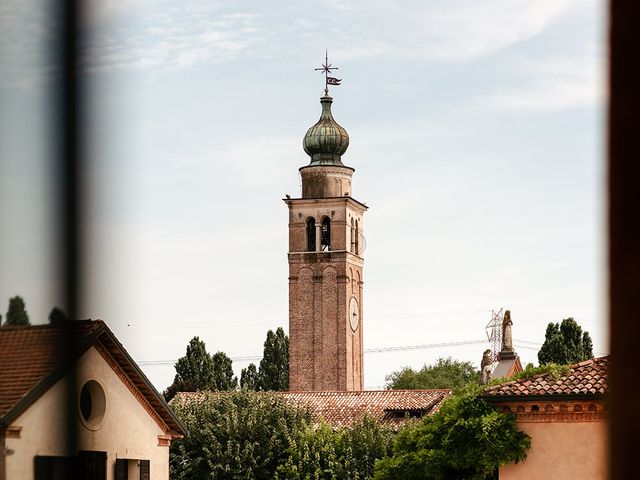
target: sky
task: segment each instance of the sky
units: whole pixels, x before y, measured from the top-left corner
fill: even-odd
[[[287,209],[281,198],[300,196],[299,168],[309,163],[301,138],[318,119],[324,78],[317,72],[326,50],[343,84],[332,88],[334,118],[350,133],[350,145],[342,161],[355,169],[352,195],[369,206],[362,229],[366,239],[363,316],[366,388],[383,388],[385,376],[406,366],[417,368],[446,356],[480,365],[492,310],[511,309],[514,343],[523,363],[534,362],[548,322],[572,316],[591,334],[597,355],[607,353],[604,188],[605,20],[602,0],[491,0],[322,2],[153,0],[87,0],[83,23],[87,40],[82,51],[82,77],[88,92],[88,116],[82,120],[88,134],[85,298],[81,317],[104,320],[160,391],[173,381],[174,363],[194,335],[204,340],[210,352],[223,351],[233,358],[236,372],[260,357],[267,329],[288,328]],[[51,307],[60,303],[52,234],[55,223],[50,100],[57,81],[49,49],[56,27],[43,0],[9,0],[0,6],[0,261],[0,313],[12,295],[24,297],[32,323],[45,323]],[[394,351],[365,351],[402,346]]]

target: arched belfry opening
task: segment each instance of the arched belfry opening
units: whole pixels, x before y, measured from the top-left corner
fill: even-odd
[[[355,234],[354,223],[354,219],[355,218],[351,217],[350,222],[350,250],[353,254],[355,250]]]
[[[316,251],[316,231],[315,220],[312,216],[307,219],[306,225],[307,247],[307,251]]]
[[[355,233],[354,248],[354,252],[357,256],[359,253],[359,224],[357,219],[355,222]]]
[[[331,243],[331,222],[329,217],[324,217],[322,221],[321,228],[321,251],[329,251]]]

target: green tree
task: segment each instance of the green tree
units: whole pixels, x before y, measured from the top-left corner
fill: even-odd
[[[312,479],[316,480],[333,479],[369,479],[373,477],[374,467],[376,461],[389,455],[394,434],[390,428],[380,424],[366,415],[351,427],[335,429],[323,422],[317,427],[309,426],[303,430],[293,439],[288,451],[288,460],[278,468],[278,479],[297,480]]]
[[[9,301],[8,309],[6,315],[6,319],[4,325],[5,326],[26,325],[30,325],[29,317],[26,310],[24,300],[19,296],[13,296]]]
[[[173,441],[170,448],[170,477],[175,480],[234,479],[275,479],[277,466],[286,463],[292,439],[310,424],[309,410],[292,406],[284,399],[272,393],[241,392],[211,393],[201,400],[183,400],[178,397],[171,402],[171,407],[188,429],[188,435],[182,439]]]
[[[574,319],[570,317],[559,323],[550,322],[546,329],[545,340],[541,348],[538,353],[538,358],[540,365],[551,363],[562,364],[573,364],[593,357],[593,345],[589,333],[583,330]]]
[[[424,365],[418,372],[409,367],[406,367],[399,371],[393,373],[385,377],[387,383],[386,388],[391,390],[404,389],[458,388],[471,382],[479,383],[479,372],[471,362],[463,362],[450,358],[439,358],[434,365]]]
[[[479,397],[479,386],[468,386],[464,390],[449,398],[435,414],[423,418],[420,423],[406,423],[395,439],[393,447],[393,455],[377,462],[375,468],[375,479],[380,480],[402,479],[407,480],[488,480],[494,478],[497,468],[501,465],[524,460],[530,444],[530,437],[525,433],[517,430],[515,418],[512,414],[499,413],[495,408]]]
[[[258,375],[258,389],[266,391],[286,391],[289,387],[289,373],[288,362],[289,340],[281,327],[278,327],[275,333],[270,329],[267,333],[267,337],[264,344],[263,357],[260,363]]]
[[[258,374],[257,369],[254,363],[250,363],[246,368],[242,369],[241,373],[240,382],[240,386],[242,390],[247,390],[256,391],[258,388]]]
[[[213,359],[206,349],[205,343],[196,336],[192,338],[187,346],[186,355],[178,360],[175,365],[176,374],[172,385],[168,387],[163,394],[168,402],[177,392],[184,391],[189,391],[212,390],[216,389],[215,376],[215,368]]]
[[[585,359],[589,359],[593,358],[593,343],[591,338],[588,332],[586,330],[583,334],[582,340],[583,352]]]
[[[48,317],[50,324],[56,324],[63,323],[69,320],[65,312],[60,308],[56,306],[55,305],[50,312]]]
[[[223,352],[220,351],[212,356],[214,384],[213,389],[223,391],[235,390],[238,384],[237,377],[234,376],[232,365],[232,360]]]

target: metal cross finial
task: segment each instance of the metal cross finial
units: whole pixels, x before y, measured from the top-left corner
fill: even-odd
[[[333,77],[329,77],[329,73],[333,70],[338,70],[338,67],[334,67],[328,63],[328,53],[326,49],[325,54],[325,63],[319,68],[315,68],[316,71],[322,71],[325,75],[325,96],[328,96],[328,85],[340,85],[341,80]]]

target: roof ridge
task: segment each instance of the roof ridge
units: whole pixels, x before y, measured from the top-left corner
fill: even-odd
[[[0,329],[0,333],[3,332],[15,330],[22,330],[38,328],[47,327],[53,326],[49,323],[45,323],[47,324],[25,325],[3,325]]]
[[[0,327],[0,333],[8,331],[17,330],[37,329],[52,328],[57,328],[69,326],[75,326],[93,324],[99,323],[104,324],[106,323],[102,320],[98,319],[94,320],[90,319],[82,319],[80,320],[66,320],[55,323],[50,323],[52,322],[38,324],[20,325],[4,325]]]
[[[590,358],[592,359],[583,360],[574,364],[570,366],[570,370],[571,369],[582,366],[592,363],[595,363],[594,358]]]

